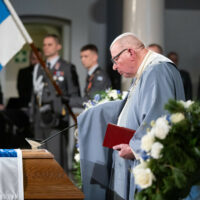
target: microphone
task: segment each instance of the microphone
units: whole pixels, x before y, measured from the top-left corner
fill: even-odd
[[[72,125],[67,127],[51,136],[47,138],[40,142],[38,142],[34,140],[27,138],[24,139],[30,144],[30,145],[32,149],[38,149],[38,147],[40,147],[55,137],[59,134],[62,133],[67,130],[71,128],[76,126],[78,124],[74,124]]]

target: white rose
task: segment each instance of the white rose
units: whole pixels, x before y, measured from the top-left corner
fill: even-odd
[[[153,144],[155,139],[154,136],[153,132],[151,131],[149,132],[145,135],[142,137],[141,142],[141,148],[147,152],[151,150],[152,144]]]
[[[190,105],[191,105],[195,102],[190,100],[189,100],[185,102],[181,100],[180,103],[185,107],[183,108],[187,108],[186,109],[190,107]]]
[[[161,143],[157,142],[155,142],[152,146],[151,152],[151,156],[156,159],[162,158],[161,157],[162,155],[160,153],[163,148],[163,145]]]
[[[137,165],[137,166],[133,168],[132,173],[134,170],[141,169],[146,169],[147,167],[147,162],[146,162],[141,159],[141,163]]]
[[[177,123],[183,120],[184,118],[185,120],[185,116],[181,113],[174,113],[176,114],[172,114],[170,118],[172,122],[173,123]]]
[[[152,184],[153,180],[155,180],[155,178],[153,174],[149,168],[143,169],[135,169],[137,168],[133,169],[133,173],[135,178],[135,183],[141,187],[143,189],[150,187]]]
[[[153,127],[155,134],[156,137],[160,139],[165,139],[165,138],[167,135],[169,131],[170,127],[168,123],[168,122],[165,117],[160,117],[162,118],[158,118],[155,123],[155,126]]]
[[[117,90],[111,90],[108,94],[109,99],[110,98],[117,99],[118,97],[118,95]]]
[[[80,160],[80,154],[78,153],[74,155],[76,156],[74,158],[76,162],[79,162]]]

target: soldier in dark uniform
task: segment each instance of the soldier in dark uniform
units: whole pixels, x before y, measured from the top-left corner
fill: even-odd
[[[73,97],[77,97],[80,95],[78,79],[76,72],[75,66],[71,64],[60,58],[59,53],[62,47],[57,36],[55,35],[47,35],[43,41],[43,51],[46,58],[46,63],[54,79],[59,86],[63,94],[62,98],[57,95],[55,90],[52,84],[40,66],[36,66],[34,70],[34,91],[36,98],[35,110],[36,114],[35,123],[35,138],[40,139],[45,139],[64,127],[68,126],[68,120],[69,116],[68,111],[62,100],[64,98],[69,99]],[[66,145],[66,135],[60,134],[46,144],[47,149],[54,154],[56,160],[62,165],[65,170],[67,170]]]
[[[185,99],[188,100],[192,100],[192,83],[190,75],[188,71],[182,69],[178,69],[180,73],[183,83],[185,95]],[[178,54],[175,52],[169,52],[167,56],[167,57],[173,61],[176,66],[178,66]]]
[[[80,107],[82,107],[83,103],[94,97],[94,95],[100,91],[103,91],[111,87],[111,83],[109,77],[99,65],[98,62],[98,50],[96,46],[92,44],[89,44],[82,47],[80,53],[81,61],[83,65],[87,70],[88,74],[87,72],[86,84],[84,92],[84,97],[82,98],[73,98],[71,102],[70,100],[70,105]]]

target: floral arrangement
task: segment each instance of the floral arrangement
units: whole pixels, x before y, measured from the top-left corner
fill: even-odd
[[[141,190],[136,195],[136,200],[169,200],[185,198],[189,193],[192,186],[200,183],[200,169],[199,165],[200,161],[200,106],[199,102],[186,101],[188,102],[171,100],[166,104],[165,109],[169,111],[170,115],[163,116],[152,122],[150,126],[147,130],[147,134],[141,139],[141,147],[143,151],[141,161],[139,165],[135,167],[132,171],[134,175],[136,184],[138,185]]]
[[[76,147],[76,153],[75,151],[74,161],[75,161],[73,165],[74,173],[73,173],[76,184],[78,188],[81,188],[82,186],[81,176],[80,163],[80,154],[78,144],[77,142]]]
[[[111,89],[106,89],[108,90],[98,92],[94,97],[94,99],[88,101],[83,104],[86,110],[99,104],[101,104],[110,101],[121,100],[125,98],[127,94],[127,91],[125,91],[122,93],[118,90],[114,90],[110,88]],[[74,171],[74,176],[76,183],[77,187],[81,188],[82,187],[81,178],[80,161],[80,155],[78,146],[78,142],[77,141],[76,147],[74,159],[74,163],[73,167]],[[76,136],[75,136],[76,138],[78,137]]]
[[[104,91],[101,91],[96,94],[93,99],[83,103],[84,107],[86,110],[90,108],[99,104],[100,104],[110,101],[121,100],[125,98],[127,94],[127,91],[123,91],[123,93],[120,92],[120,90],[114,90],[111,88],[108,89]]]

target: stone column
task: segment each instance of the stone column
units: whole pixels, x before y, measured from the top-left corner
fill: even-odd
[[[137,35],[145,44],[147,46],[152,43],[156,43],[164,47],[164,16],[164,0],[124,0],[123,9],[123,32],[131,32]],[[127,90],[129,87],[132,79],[122,78],[122,90]]]

